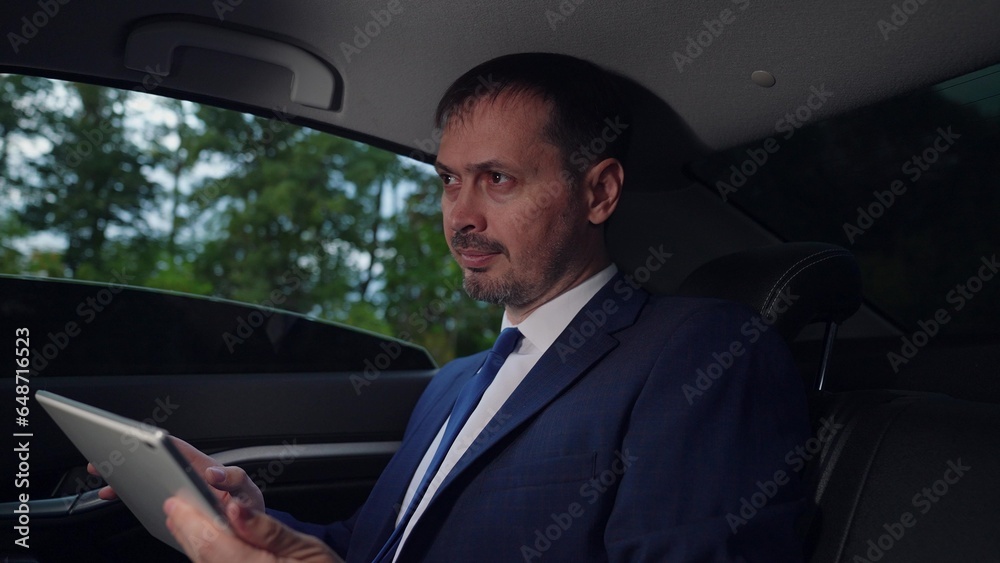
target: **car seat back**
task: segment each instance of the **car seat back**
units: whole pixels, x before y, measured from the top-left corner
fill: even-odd
[[[805,558],[811,563],[859,563],[981,561],[1000,561],[1000,519],[996,507],[1000,505],[1000,405],[956,400],[946,395],[883,390],[828,393],[818,390],[810,400],[815,432],[794,458],[808,494],[809,507],[800,520],[800,531],[805,540]],[[720,297],[743,302],[756,309],[766,319],[771,319],[784,337],[791,341],[807,323],[818,321],[828,323],[826,348],[818,379],[821,383],[836,327],[857,310],[861,302],[860,270],[848,251],[821,243],[787,243],[724,256],[700,267],[683,282],[680,293]],[[781,313],[782,291],[799,297]]]

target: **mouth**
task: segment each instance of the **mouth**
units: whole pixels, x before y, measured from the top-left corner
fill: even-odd
[[[455,253],[457,260],[462,267],[470,270],[479,271],[490,265],[500,254],[498,251],[493,253],[480,251],[456,249]]]
[[[468,270],[478,272],[484,271],[489,266],[501,255],[506,255],[506,250],[503,245],[480,235],[468,233],[455,233],[450,241],[454,257],[461,267]]]

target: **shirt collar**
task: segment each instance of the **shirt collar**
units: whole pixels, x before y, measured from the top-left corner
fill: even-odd
[[[617,272],[617,267],[613,263],[606,268],[574,287],[539,307],[517,326],[524,338],[519,351],[525,352],[525,344],[529,344],[541,352],[547,350],[586,304]],[[501,330],[514,326],[504,313]]]

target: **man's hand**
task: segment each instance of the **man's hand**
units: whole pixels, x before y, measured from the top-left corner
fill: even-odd
[[[246,508],[238,503],[230,503],[225,510],[232,534],[220,528],[218,520],[211,518],[178,497],[171,497],[164,504],[168,528],[184,549],[186,554],[196,563],[228,562],[265,563],[289,562],[316,563],[343,563],[342,559],[318,538],[296,532],[262,512]]]
[[[238,467],[224,467],[211,457],[201,452],[186,442],[176,437],[171,437],[172,442],[186,458],[194,471],[203,477],[206,482],[210,485],[223,507],[229,506],[231,499],[258,512],[264,510],[264,501],[261,491],[253,481],[249,478],[244,470]],[[98,496],[105,500],[113,500],[118,497],[111,487],[104,487],[98,492]],[[89,463],[87,469],[90,474],[100,476],[93,463]]]

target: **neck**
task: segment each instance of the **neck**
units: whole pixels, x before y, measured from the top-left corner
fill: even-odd
[[[606,253],[602,253],[598,256],[595,256],[593,260],[589,261],[573,275],[563,278],[536,300],[523,306],[516,306],[506,305],[505,314],[509,322],[514,325],[518,325],[539,308],[550,301],[581,284],[594,275],[608,267],[611,263],[610,257]]]

